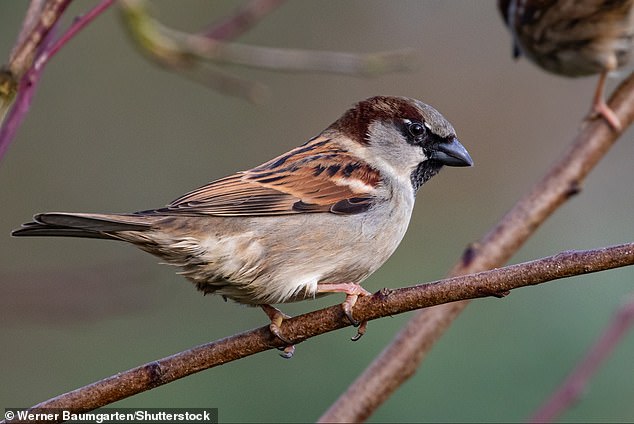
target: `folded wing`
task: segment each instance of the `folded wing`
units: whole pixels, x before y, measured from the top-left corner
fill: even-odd
[[[177,199],[165,208],[151,211],[155,213],[226,216],[249,216],[278,215],[311,212],[327,212],[343,214],[354,214],[367,210],[375,199],[376,188],[380,185],[380,174],[368,165],[354,158],[347,152],[335,146],[324,137],[317,137],[304,145],[248,171],[241,172],[207,184]]]

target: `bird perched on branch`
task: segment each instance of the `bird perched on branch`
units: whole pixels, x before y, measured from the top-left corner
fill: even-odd
[[[604,93],[606,78],[609,73],[626,65],[630,60],[634,34],[634,0],[498,0],[498,7],[513,36],[514,56],[523,55],[545,70],[557,74],[570,77],[575,77],[599,74],[599,80],[594,94],[591,113],[602,116],[616,130],[620,130],[622,126],[620,120],[604,101]]]
[[[32,221],[13,232],[13,236],[68,236],[126,241],[180,268],[182,274],[206,294],[213,293],[243,304],[259,306],[269,315],[271,332],[288,345],[283,356],[291,357],[294,348],[279,327],[287,316],[270,305],[312,298],[327,293],[341,292],[347,296],[342,305],[346,317],[354,324],[359,324],[353,317],[352,309],[359,296],[371,295],[360,284],[393,254],[408,227],[417,190],[444,166],[472,166],[472,159],[457,138],[453,127],[438,111],[421,101],[400,97],[372,97],[357,104],[321,133],[304,144],[259,166],[212,182],[182,196],[165,207],[126,214],[71,213],[54,212],[35,215]],[[360,323],[358,337],[365,331],[365,323]]]

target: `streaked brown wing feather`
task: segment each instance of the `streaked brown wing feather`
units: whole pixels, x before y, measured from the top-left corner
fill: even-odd
[[[374,198],[374,189],[380,184],[380,177],[377,171],[366,164],[355,159],[347,152],[332,145],[327,138],[317,137],[304,145],[250,170],[238,173],[207,184],[175,200],[166,208],[155,211],[160,213],[165,212],[201,215],[232,216],[278,215],[311,212],[327,212],[347,214],[359,213],[370,207]]]

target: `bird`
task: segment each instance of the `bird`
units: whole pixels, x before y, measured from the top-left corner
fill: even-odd
[[[180,197],[163,207],[130,213],[84,213],[52,212],[35,214],[32,220],[12,232],[12,236],[65,236],[115,240],[128,242],[174,266],[204,294],[215,294],[242,304],[261,307],[270,319],[270,332],[285,344],[282,357],[292,357],[295,348],[281,330],[282,321],[290,317],[272,305],[314,298],[329,293],[342,293],[347,296],[342,304],[344,316],[358,328],[357,339],[365,332],[366,323],[355,321],[352,311],[358,297],[372,295],[359,284],[376,270],[393,254],[406,232],[419,188],[440,171],[443,166],[460,167],[473,166],[473,160],[458,139],[452,125],[435,109],[422,101],[405,97],[376,96],[358,102],[327,128],[303,144],[258,166],[215,180]]]
[[[634,35],[634,0],[498,0],[498,8],[512,35],[515,58],[523,55],[541,68],[552,73],[569,77],[578,77],[599,74],[599,79],[593,96],[591,116],[602,116],[614,130],[620,131],[622,127],[620,120],[604,100],[605,85],[608,74],[627,65],[630,60]]]

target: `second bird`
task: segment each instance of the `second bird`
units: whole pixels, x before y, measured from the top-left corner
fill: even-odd
[[[634,0],[498,0],[498,7],[513,36],[515,56],[523,55],[547,71],[564,76],[574,77],[600,74],[592,104],[592,112],[601,116],[616,130],[620,130],[622,126],[620,120],[604,101],[604,91],[606,78],[609,73],[625,66],[631,58],[634,39]]]

